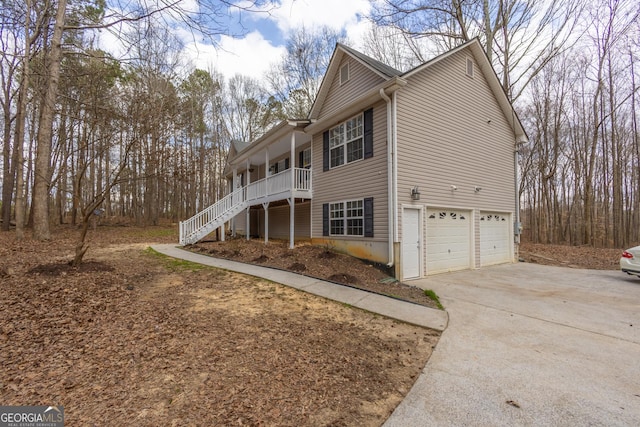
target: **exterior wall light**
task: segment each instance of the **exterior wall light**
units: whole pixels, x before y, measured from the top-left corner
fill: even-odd
[[[475,186],[474,189],[475,192],[478,193],[482,190],[482,188],[478,186]]]
[[[420,194],[418,186],[416,186],[412,188],[411,193],[411,199],[414,200],[420,200]]]

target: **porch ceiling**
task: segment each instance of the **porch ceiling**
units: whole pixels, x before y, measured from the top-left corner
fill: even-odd
[[[291,151],[291,138],[294,137],[296,149],[310,142],[313,136],[304,133],[304,127],[310,123],[307,119],[303,121],[285,121],[276,126],[241,152],[236,155],[233,159],[229,159],[229,166],[242,169],[248,159],[251,165],[261,165],[265,163],[265,152],[268,148],[270,159],[274,159]]]
[[[290,133],[276,140],[255,153],[251,153],[248,157],[249,161],[252,165],[260,165],[265,163],[265,151],[268,146],[269,158],[274,159],[291,151],[291,133]],[[298,131],[295,134],[295,147],[296,149],[310,142],[312,138],[311,135]],[[242,164],[238,164],[238,167],[242,167]],[[245,159],[242,163],[247,160]]]

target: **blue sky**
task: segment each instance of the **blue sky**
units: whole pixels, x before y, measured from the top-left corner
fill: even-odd
[[[190,37],[183,38],[187,44],[185,52],[198,68],[207,69],[215,69],[228,77],[238,73],[260,79],[270,67],[270,65],[278,60],[284,52],[284,44],[289,34],[304,26],[310,28],[326,25],[337,30],[345,30],[349,39],[357,43],[370,25],[363,16],[368,14],[371,6],[369,0],[277,0],[275,7],[271,7],[268,12],[264,11],[257,13],[242,13],[241,20],[245,33],[240,37],[220,36],[218,50],[208,43],[200,42],[194,43]],[[238,14],[231,15],[231,23],[238,23]]]
[[[357,49],[358,43],[371,26],[365,17],[369,14],[371,7],[371,0],[273,0],[270,5],[255,12],[243,12],[239,14],[238,9],[231,8],[228,22],[231,34],[243,34],[239,36],[220,36],[215,47],[210,41],[192,34],[186,26],[180,26],[181,20],[171,16],[171,12],[167,12],[163,17],[165,21],[173,22],[176,26],[175,33],[186,46],[183,53],[193,66],[206,70],[216,70],[228,78],[236,74],[241,74],[258,79],[262,79],[273,63],[277,62],[285,52],[285,43],[290,34],[303,27],[309,29],[325,26],[344,32]],[[100,46],[117,57],[123,58],[128,55],[116,34],[109,31],[99,32]],[[197,12],[198,6],[197,0],[180,0],[179,6],[184,10]],[[237,0],[235,5],[246,6],[248,0]],[[129,6],[135,10],[136,1],[140,2],[145,0],[132,0]],[[119,24],[115,30],[126,30],[126,24]]]

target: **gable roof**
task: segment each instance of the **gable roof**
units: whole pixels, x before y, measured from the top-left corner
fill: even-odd
[[[309,118],[315,118],[317,117],[329,91],[334,77],[339,71],[339,67],[344,55],[348,55],[387,81],[402,74],[402,72],[394,68],[349,47],[341,43],[337,43],[333,53],[327,70],[324,75],[317,94],[309,114]]]
[[[403,73],[379,61],[340,43],[337,44],[315,100],[308,117],[312,120],[317,117],[329,91],[333,78],[339,71],[339,66],[345,54],[349,55],[387,81],[394,79],[404,80],[426,69],[463,50],[468,49],[478,64],[507,120],[514,131],[519,142],[528,139],[526,132],[503,87],[478,38],[474,38],[408,71]]]
[[[389,78],[400,75],[403,73],[390,66],[353,49],[338,42],[337,46],[349,53],[362,63],[366,65],[371,69],[384,77]]]
[[[236,139],[234,139],[230,141],[237,154],[238,153],[242,151],[252,144],[249,142]]]

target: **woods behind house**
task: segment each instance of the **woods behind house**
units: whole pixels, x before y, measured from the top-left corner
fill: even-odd
[[[640,4],[630,0],[547,2],[491,0],[443,3],[435,0],[385,1],[371,9],[369,34],[362,41],[347,40],[344,34],[328,28],[302,28],[289,33],[284,56],[274,59],[270,72],[259,81],[242,75],[226,76],[213,69],[196,69],[183,54],[185,41],[176,36],[176,22],[209,41],[229,31],[219,18],[230,13],[227,2],[199,2],[199,13],[160,3],[132,9],[132,2],[115,6],[99,0],[67,1],[4,0],[0,17],[2,132],[2,230],[14,223],[18,234],[31,225],[36,239],[48,239],[51,223],[85,223],[97,208],[106,216],[128,217],[137,224],[156,224],[162,219],[181,220],[214,203],[227,192],[223,171],[231,140],[253,141],[281,119],[307,116],[336,42],[353,44],[368,55],[404,71],[474,37],[479,37],[491,62],[528,133],[529,142],[513,147],[519,152],[521,208],[525,237],[534,242],[619,247],[640,242],[640,138],[638,134],[638,77],[640,50]],[[236,18],[275,6],[269,1],[247,2]],[[110,53],[97,36],[108,31],[119,47]]]

